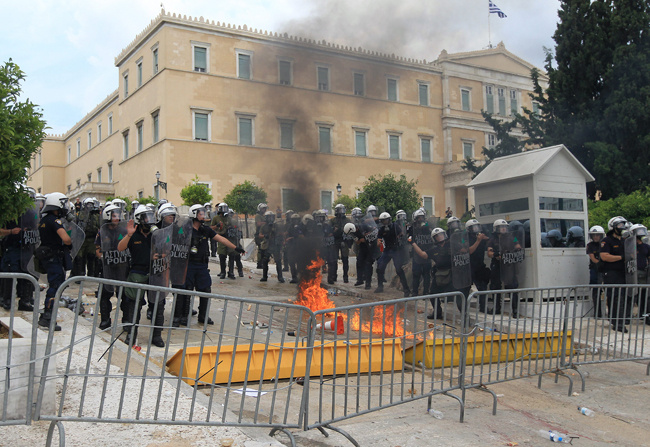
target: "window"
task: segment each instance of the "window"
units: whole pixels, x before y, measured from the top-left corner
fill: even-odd
[[[353,78],[353,85],[354,95],[360,96],[364,96],[365,94],[365,77],[363,73],[354,73]]]
[[[494,114],[494,106],[493,87],[491,86],[487,86],[485,87],[486,93],[486,112],[490,114]]]
[[[158,142],[159,140],[159,112],[157,111],[152,114],[152,122],[153,142],[154,144]]]
[[[428,106],[429,104],[429,85],[424,83],[418,83],[418,88],[419,104],[424,106]]]
[[[108,162],[108,182],[111,183],[113,182],[113,165],[112,161],[110,162]]]
[[[143,190],[139,190],[137,193],[137,195],[138,199],[142,199],[144,196],[144,192]]]
[[[319,126],[319,152],[324,153],[332,153],[331,134],[331,127]]]
[[[434,214],[434,197],[430,196],[423,196],[423,206],[428,217],[429,216],[433,216]]]
[[[529,210],[528,198],[520,198],[518,199],[514,199],[497,202],[483,204],[479,204],[479,216],[485,216],[499,214],[506,214],[521,211],[525,211]]]
[[[109,136],[112,135],[113,131],[113,118],[112,114],[109,114],[108,119],[108,134]]]
[[[67,151],[67,163],[70,163],[71,161],[71,148],[72,147],[68,146]]]
[[[152,50],[152,71],[153,75],[157,74],[159,70],[158,59],[158,48],[156,44]]]
[[[285,60],[279,60],[279,67],[278,65],[279,73],[279,83],[282,85],[292,85],[292,62]]]
[[[518,113],[518,108],[517,91],[511,89],[510,94],[510,114],[512,115],[516,115],[514,114]]]
[[[329,67],[319,66],[317,68],[317,75],[318,89],[322,91],[330,91],[329,72]]]
[[[92,148],[92,132],[90,129],[87,134],[88,151],[89,150]]]
[[[209,45],[196,43],[192,42],[193,54],[193,70],[197,72],[201,72],[203,73],[208,72],[209,62],[209,54],[208,49]]]
[[[237,77],[241,79],[252,79],[251,63],[252,61],[252,54],[243,52],[238,50],[237,55]]]
[[[367,145],[366,141],[367,131],[363,130],[355,130],[355,147],[356,155],[361,156],[367,156]]]
[[[88,173],[87,176],[88,181],[89,183],[92,182],[92,173]]]
[[[431,145],[431,139],[429,138],[421,138],[420,140],[421,152],[421,156],[422,162],[432,162]]]
[[[539,116],[540,114],[540,106],[538,102],[534,101],[533,100],[532,106],[532,110],[533,114]]]
[[[539,197],[539,210],[577,211],[581,212],[584,211],[584,203],[582,199],[561,198],[553,197]]]
[[[155,184],[153,187],[153,192],[154,198],[158,201],[160,198],[160,190],[159,185]]]
[[[97,171],[97,182],[101,183],[102,181],[102,168],[98,168]]]
[[[464,159],[469,158],[473,158],[474,156],[474,144],[471,142],[463,142],[463,157]]]
[[[502,116],[506,116],[506,106],[505,89],[503,88],[499,88],[497,89],[498,97],[498,114]]]
[[[392,159],[400,159],[400,136],[398,135],[389,135],[389,158]]]
[[[81,153],[80,137],[76,141],[76,154],[77,158],[80,157]]]
[[[462,110],[465,111],[469,111],[471,110],[470,103],[470,90],[465,89],[461,89],[461,100]]]
[[[287,149],[293,149],[293,122],[282,121],[284,122],[280,122],[280,147]]]
[[[493,148],[497,143],[496,135],[494,134],[488,134],[487,139],[487,145],[489,148]]]
[[[129,134],[128,130],[123,133],[123,158],[126,159],[129,157],[129,142],[128,138]]]
[[[398,80],[394,78],[388,78],[387,81],[387,99],[390,101],[398,101]]]
[[[76,188],[79,188],[80,186],[80,184],[81,180],[79,179],[77,179],[76,182]]]
[[[137,88],[139,88],[141,87],[143,82],[142,73],[142,57],[137,63],[136,61],[137,73]]]
[[[143,148],[143,123],[141,120],[140,122],[136,124],[137,134],[137,152],[142,152]]]
[[[584,233],[584,220],[549,218],[540,218],[540,229],[541,233],[547,233],[552,230],[559,230],[562,235],[567,235],[569,229],[573,227],[581,227]],[[547,237],[543,237],[541,241],[541,248],[555,248],[578,247],[584,247],[584,242],[577,244],[574,243],[568,244],[565,236],[559,245],[551,246],[551,245]]]
[[[288,188],[281,188],[281,193],[282,209],[286,210],[291,208],[292,206],[293,208],[293,199],[294,189]]]
[[[123,76],[123,82],[124,94],[124,98],[128,97],[129,91],[128,77],[128,73],[125,73]]]
[[[97,143],[100,143],[102,139],[102,124],[100,121],[97,125]]]
[[[193,110],[193,136],[194,140],[205,141],[210,141],[210,122],[211,114],[209,111],[205,111]]]
[[[238,141],[240,145],[245,145],[250,146],[254,145],[254,138],[253,140],[254,133],[253,124],[254,126],[254,121],[252,117],[238,117]]]
[[[332,209],[332,195],[333,197],[332,191],[321,191],[321,209],[330,210]]]

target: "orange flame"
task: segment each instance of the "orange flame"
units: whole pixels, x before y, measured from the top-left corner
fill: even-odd
[[[404,330],[403,321],[403,308],[396,312],[394,304],[389,306],[378,306],[374,308],[372,321],[367,321],[362,324],[358,311],[350,318],[350,326],[351,329],[383,336],[401,337],[413,335],[409,332]]]
[[[322,258],[318,257],[317,259],[312,261],[301,278],[299,286],[299,292],[297,297],[296,304],[304,306],[315,312],[321,310],[332,309],[336,307],[334,302],[328,298],[328,291],[321,287],[322,276],[321,269],[325,262]]]

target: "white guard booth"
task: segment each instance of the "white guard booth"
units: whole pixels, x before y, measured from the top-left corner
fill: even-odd
[[[504,219],[509,222],[520,221],[526,230],[526,255],[522,277],[519,281],[519,288],[556,287],[589,284],[588,261],[583,243],[569,244],[567,233],[571,227],[582,227],[585,242],[587,241],[588,223],[586,183],[594,181],[593,177],[563,144],[534,150],[496,159],[467,185],[473,188],[476,213],[476,219],[491,231],[493,222],[497,219]],[[549,247],[545,235],[552,230],[559,230],[563,238],[558,247]],[[530,309],[519,308],[522,314],[530,316]]]

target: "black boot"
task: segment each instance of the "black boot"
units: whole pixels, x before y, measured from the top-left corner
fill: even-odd
[[[52,311],[50,308],[46,308],[43,312],[39,318],[38,322],[39,326],[45,327],[49,329],[51,323]],[[54,331],[61,331],[61,327],[55,322],[54,327]]]
[[[165,345],[164,341],[161,335],[162,329],[156,328],[158,329],[154,329],[151,343],[155,346],[161,348],[163,348]]]

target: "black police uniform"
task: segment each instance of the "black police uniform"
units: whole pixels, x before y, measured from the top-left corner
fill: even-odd
[[[439,294],[448,293],[454,291],[453,287],[451,263],[451,255],[449,239],[448,239],[440,243],[435,243],[425,252],[430,260],[433,262],[431,286],[428,293],[433,294]],[[439,298],[430,298],[432,306],[433,313],[428,315],[428,319],[443,318],[444,313],[441,306],[441,302]],[[417,253],[413,256],[419,256]]]
[[[500,249],[501,245],[500,236],[506,236],[508,233],[502,235],[496,234],[488,240],[487,249],[493,248],[492,249],[495,255],[491,258],[490,273],[490,290],[513,289],[518,288],[518,284],[502,284],[501,277],[501,260],[496,258],[501,256]],[[517,292],[511,294],[511,316],[516,318],[518,315],[518,311],[519,297]],[[501,300],[502,299],[501,294],[494,294],[494,308],[492,312],[494,314],[500,314],[502,305]],[[479,302],[486,306],[484,298],[479,296]],[[484,307],[481,311],[485,312],[488,310]]]
[[[127,281],[142,284],[148,284],[151,261],[151,245],[152,233],[143,234],[138,225],[135,232],[129,239],[127,247],[131,256],[131,265]],[[139,289],[131,288],[125,288],[122,300],[121,307],[123,314],[122,321],[128,334],[126,341],[128,345],[135,341],[137,337],[137,325],[140,320],[141,310],[144,305],[145,300],[144,296],[138,294]],[[158,326],[162,326],[164,322],[164,316],[162,321],[160,317],[164,315],[164,297],[160,301],[157,312],[155,323]],[[149,302],[155,302],[157,293],[152,291],[147,291],[147,297]],[[154,328],[154,336],[160,336],[162,328]],[[132,340],[130,324],[135,322],[135,326]]]
[[[284,283],[285,281],[282,272],[282,262],[283,230],[280,225],[266,222],[259,230],[260,238],[260,242],[262,269],[262,277],[261,281],[267,281],[268,277],[268,267],[271,256],[274,258],[276,265],[276,270],[278,281]]]
[[[600,253],[606,253],[616,256],[621,256],[620,260],[613,262],[607,262],[603,261],[603,284],[616,285],[626,284],[625,265],[624,257],[625,253],[623,240],[614,236],[614,230],[610,230],[601,243],[601,248]],[[632,291],[614,287],[606,287],[606,297],[610,322],[616,331],[626,332],[625,325],[629,324],[632,309]]]
[[[45,309],[39,320],[39,325],[44,326],[49,326],[51,317],[51,312],[57,290],[65,280],[65,265],[71,265],[72,260],[68,251],[70,247],[65,245],[58,234],[58,230],[64,228],[61,219],[53,213],[47,213],[41,220],[39,226],[39,232],[41,241],[41,245],[37,250],[39,254],[39,261],[42,268],[47,272],[48,288],[46,292]]]
[[[297,264],[298,258],[298,252],[300,245],[300,239],[304,237],[303,234],[302,226],[299,222],[295,222],[292,220],[287,224],[286,233],[286,247],[288,262],[292,278],[290,283],[298,283],[298,277]]]
[[[587,255],[592,254],[600,262],[594,263],[589,257],[589,270],[590,280],[589,284],[598,285],[603,283],[603,275],[602,271],[604,263],[600,258],[600,250],[601,242],[590,241],[586,246],[586,251]],[[594,316],[597,318],[602,318],[601,299],[600,300],[601,289],[595,287],[592,291],[592,298],[594,309]]]
[[[1,246],[2,256],[0,262],[0,271],[4,273],[28,273],[23,270],[21,261],[22,243],[25,232],[21,230],[17,235],[9,234],[2,239]],[[16,287],[16,295],[19,299],[18,310],[25,311],[32,311],[33,308],[31,304],[34,290],[33,284],[29,281],[22,279],[18,279]],[[3,301],[2,306],[7,310],[11,309],[11,304],[13,279],[0,279],[2,286],[0,295]],[[19,227],[18,222],[12,221],[7,224],[5,229],[12,230]]]
[[[649,265],[648,261],[650,257],[650,245],[644,243],[637,238],[637,284],[648,284]],[[648,295],[650,291],[646,288],[639,288],[636,298],[636,301],[639,307],[639,315],[645,315],[645,324],[650,326],[650,300]]]
[[[183,289],[190,291],[195,290],[199,292],[203,292],[210,293],[212,282],[208,266],[210,252],[209,241],[213,239],[217,234],[214,230],[209,227],[201,224],[198,229],[192,228],[192,234],[186,279]],[[177,327],[180,325],[187,326],[191,315],[190,296],[178,294],[174,311],[173,327]],[[208,324],[214,324],[208,315],[208,298],[201,297],[199,301],[199,308],[198,319],[199,323],[203,324],[207,318]]]
[[[385,271],[388,264],[392,259],[398,277],[399,277],[404,293],[406,297],[410,296],[410,291],[406,277],[403,268],[406,259],[404,259],[402,247],[403,227],[395,221],[388,226],[381,225],[378,231],[378,238],[383,240],[384,248],[382,253],[377,262],[378,290],[383,292],[383,284],[385,281]]]
[[[412,292],[414,296],[418,296],[419,292],[420,279],[422,279],[423,289],[423,294],[428,294],[430,289],[431,269],[431,260],[423,258],[413,253],[412,268],[413,279],[412,286]],[[433,240],[431,236],[431,230],[427,222],[420,224],[416,222],[411,227],[411,241],[415,243],[421,250],[426,252],[433,247]]]
[[[486,267],[484,259],[488,241],[484,239],[485,240],[480,241],[474,252],[470,254],[471,278],[476,287],[478,292],[487,290],[490,279],[490,269]],[[481,312],[485,312],[487,307],[486,303],[487,297],[484,293],[479,296],[479,309]],[[470,247],[474,245],[478,238],[478,233],[473,233],[468,231],[468,243]]]
[[[337,260],[338,261],[339,254],[342,262],[343,283],[348,283],[349,261],[349,250],[352,244],[353,238],[344,233],[344,226],[351,221],[346,216],[336,216],[330,220],[330,223],[334,238],[335,251]],[[328,277],[337,282],[337,276],[338,262],[335,263],[335,269],[328,269]]]

